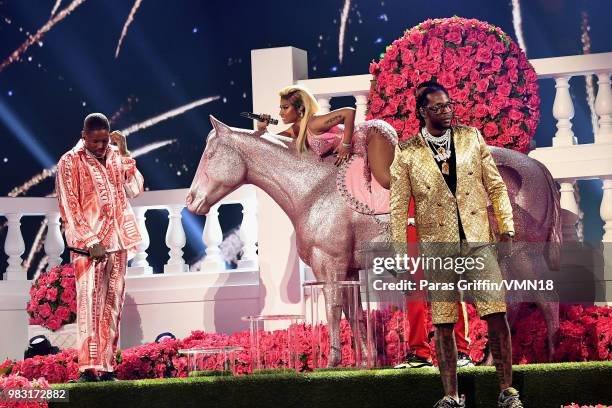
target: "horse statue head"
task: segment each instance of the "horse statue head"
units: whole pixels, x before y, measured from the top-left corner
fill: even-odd
[[[188,210],[198,214],[207,214],[212,206],[242,185],[247,183],[248,163],[244,158],[254,149],[248,145],[260,138],[268,142],[259,144],[271,144],[259,150],[267,157],[277,153],[279,149],[289,149],[285,143],[291,139],[251,130],[235,128],[226,125],[211,115],[210,117],[213,128],[208,135],[205,149],[190,188],[186,201]]]

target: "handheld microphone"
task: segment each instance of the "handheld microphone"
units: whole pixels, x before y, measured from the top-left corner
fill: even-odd
[[[278,124],[278,120],[276,119],[271,118],[266,120],[263,119],[261,115],[249,112],[241,112],[240,115],[247,118],[256,120],[261,121],[265,121],[269,123],[269,124],[276,125]]]

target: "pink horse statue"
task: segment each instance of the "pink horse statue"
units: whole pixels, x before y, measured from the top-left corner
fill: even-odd
[[[299,256],[312,270],[318,281],[333,282],[358,279],[358,271],[365,268],[359,252],[362,243],[388,241],[385,217],[360,213],[351,208],[337,187],[336,181],[338,170],[332,157],[322,160],[310,152],[300,155],[289,138],[256,131],[229,127],[211,116],[213,129],[210,133],[200,162],[186,200],[188,209],[197,214],[207,214],[211,207],[243,184],[253,184],[265,191],[282,209],[291,221],[296,232],[296,243]],[[550,242],[545,258],[551,269],[558,263],[560,239],[559,204],[556,187],[550,175],[543,165],[523,154],[505,149],[492,148],[493,156],[508,187],[515,211],[515,228],[517,232],[517,241]],[[331,284],[324,291],[331,346],[328,366],[335,366],[341,363],[340,344],[340,322],[343,306],[342,295]],[[549,338],[558,330],[558,307],[543,301],[540,305],[549,324]],[[526,276],[538,276],[538,265],[520,265]],[[360,339],[362,355],[366,355],[364,339]]]

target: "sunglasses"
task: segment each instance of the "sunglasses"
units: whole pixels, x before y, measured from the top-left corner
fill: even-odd
[[[441,103],[434,105],[430,106],[426,106],[427,109],[434,113],[438,114],[446,111],[450,111],[450,112],[454,111],[455,107],[455,103],[453,102],[448,102],[446,103]]]

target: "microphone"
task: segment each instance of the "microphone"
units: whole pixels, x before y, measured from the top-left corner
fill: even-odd
[[[278,124],[278,120],[276,119],[271,118],[266,120],[263,119],[261,115],[249,112],[241,112],[240,115],[247,118],[256,120],[261,121],[265,121],[269,123],[269,124],[276,125]]]

